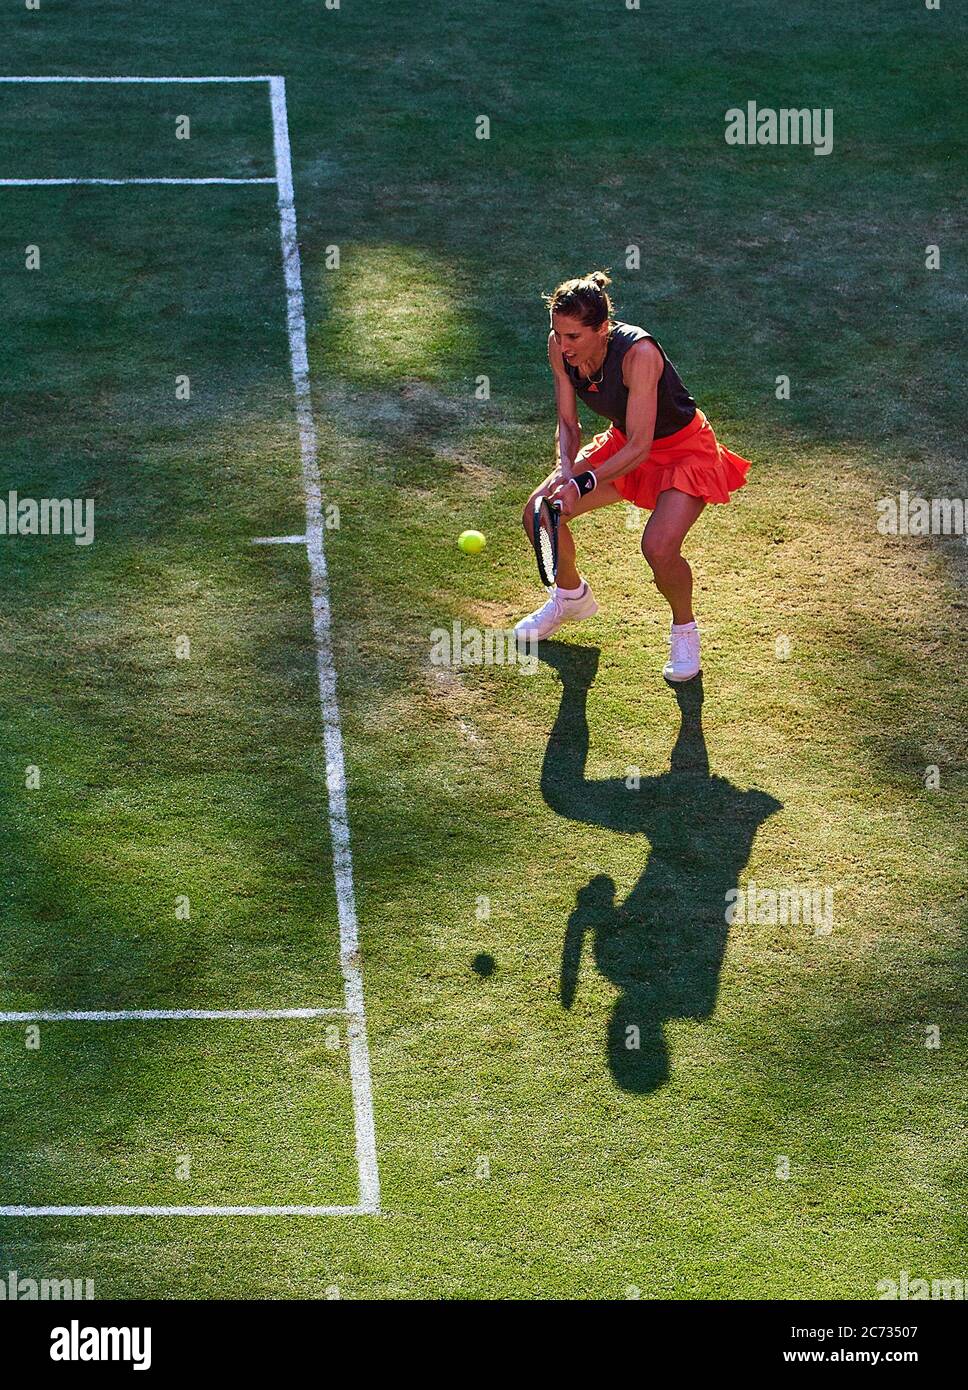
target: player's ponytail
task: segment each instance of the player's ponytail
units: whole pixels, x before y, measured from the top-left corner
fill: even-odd
[[[577,318],[585,326],[597,328],[613,315],[613,303],[605,288],[613,282],[606,271],[599,270],[582,277],[574,278],[560,283],[552,294],[542,296],[551,314],[557,313],[567,317]]]

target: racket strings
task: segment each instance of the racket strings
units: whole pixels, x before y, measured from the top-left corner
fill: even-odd
[[[550,532],[543,524],[539,536],[539,542],[542,560],[546,573],[552,574],[554,570],[554,548]]]
[[[556,579],[558,547],[557,543],[558,515],[552,511],[545,498],[538,498],[535,504],[533,538],[540,581],[547,587],[553,586]]]

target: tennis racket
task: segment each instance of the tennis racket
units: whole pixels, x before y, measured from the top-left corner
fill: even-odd
[[[539,576],[542,584],[549,588],[555,585],[558,565],[558,530],[560,518],[559,506],[550,504],[545,496],[540,496],[535,499],[533,513],[533,540]]]

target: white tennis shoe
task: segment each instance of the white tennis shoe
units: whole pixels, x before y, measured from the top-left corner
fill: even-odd
[[[519,640],[540,640],[550,636],[566,623],[579,621],[594,616],[598,611],[598,606],[586,581],[582,594],[572,598],[562,596],[557,587],[551,591],[548,601],[539,608],[522,619],[515,625],[514,632]]]
[[[663,668],[663,675],[669,682],[681,682],[690,680],[700,672],[700,632],[694,624],[684,630],[671,629],[669,638],[670,646],[670,658]]]

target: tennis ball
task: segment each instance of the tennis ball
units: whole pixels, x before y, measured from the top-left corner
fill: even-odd
[[[482,551],[486,544],[486,538],[482,533],[476,530],[464,530],[458,540],[458,546],[465,553],[476,554]]]

